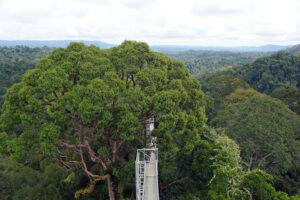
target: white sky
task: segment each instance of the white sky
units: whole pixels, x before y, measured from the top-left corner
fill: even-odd
[[[0,0],[0,40],[56,40],[71,39],[98,40],[117,44],[126,39],[144,41],[152,45],[162,44],[185,45],[216,46],[234,46],[276,44],[284,45],[300,43],[300,0],[179,0],[63,0]]]

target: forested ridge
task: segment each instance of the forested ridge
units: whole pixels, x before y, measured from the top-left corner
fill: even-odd
[[[31,48],[24,46],[17,46],[15,47],[0,47],[0,108],[3,102],[3,96],[6,92],[7,89],[15,83],[20,82],[23,75],[27,70],[34,68],[36,63],[44,56],[49,54],[53,50],[47,47],[37,48]]]
[[[300,44],[295,46],[284,51],[280,51],[269,56],[265,56],[254,61],[254,62],[243,65],[225,69],[226,70],[218,70],[211,72],[196,75],[197,77],[202,83],[204,87],[203,89],[207,92],[209,82],[212,78],[221,75],[230,74],[234,76],[238,77],[246,81],[250,86],[254,88],[260,92],[270,95],[276,88],[291,88],[289,87],[300,88],[300,58],[298,54]]]
[[[232,70],[232,75],[240,78],[244,80],[248,83],[254,88],[259,91],[266,94],[270,94],[277,88],[291,88],[289,87],[300,88],[300,56],[291,55],[285,52],[279,52],[270,56],[261,58],[250,64],[246,64],[245,66],[239,67]]]
[[[271,55],[271,52],[242,52],[220,51],[197,51],[191,50],[189,51],[179,51],[175,52],[167,51],[165,53],[174,60],[178,60],[182,61],[189,70],[192,76],[196,76],[199,74],[203,74],[211,72],[215,72],[219,70],[225,70],[236,66],[240,66],[254,61],[258,58],[264,56]]]
[[[300,62],[299,49],[300,45],[296,45],[296,46],[289,48],[284,51],[280,51],[273,54],[269,56],[265,56],[254,61],[241,66],[237,66],[223,70],[221,69],[210,72],[199,74],[195,77],[202,83],[202,88],[204,92],[209,92],[209,84],[211,80],[215,77],[223,75],[232,75],[241,79],[245,81],[253,88],[260,92],[276,98],[281,100],[289,106],[292,110],[298,114],[300,113],[299,109],[300,101],[299,95],[300,89]]]
[[[32,49],[27,47],[3,48],[0,57],[3,64],[1,70],[1,85],[4,94],[8,88],[1,110],[0,123],[0,199],[135,199],[135,170],[134,165],[136,149],[145,147],[144,131],[146,120],[151,116],[155,116],[155,128],[152,134],[157,137],[159,153],[159,181],[160,199],[199,200],[197,199],[256,200],[300,200],[300,143],[299,90],[299,57],[286,52],[279,52],[273,55],[257,53],[232,54],[228,52],[190,52],[183,56],[174,54],[172,59],[161,53],[151,51],[146,43],[125,40],[120,46],[102,50],[94,46],[86,46],[81,43],[71,43],[67,48],[50,49],[45,47]],[[186,66],[195,73],[201,73],[200,82],[190,74]],[[181,62],[173,59],[184,59],[185,65]]]
[[[54,49],[45,46],[43,47],[30,48],[26,46],[21,46],[9,47],[3,46],[5,47],[0,47],[0,60],[3,61],[10,61],[11,59],[16,60],[25,60],[27,61],[36,63],[37,62],[44,56],[50,54],[50,52]]]

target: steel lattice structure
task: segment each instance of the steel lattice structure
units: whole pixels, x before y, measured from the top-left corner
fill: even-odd
[[[137,155],[135,164],[136,168],[136,199],[139,200],[159,200],[158,176],[158,149],[156,148],[146,148],[142,149],[138,149],[137,151]]]
[[[141,149],[137,149],[137,153],[135,165],[136,169],[136,200],[159,200],[158,176],[158,150],[156,147],[156,138],[151,136],[151,133],[154,128],[154,117],[152,117],[147,120],[146,131],[146,135],[147,142],[146,144],[147,148]]]

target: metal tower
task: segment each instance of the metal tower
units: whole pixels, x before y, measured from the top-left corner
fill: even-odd
[[[137,153],[135,165],[136,169],[136,200],[159,200],[158,179],[158,150],[156,147],[156,137],[151,137],[151,133],[154,128],[154,117],[147,119],[146,131],[147,143],[147,148],[141,149],[137,149]]]

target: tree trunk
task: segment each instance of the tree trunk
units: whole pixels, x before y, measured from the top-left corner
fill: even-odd
[[[116,200],[115,196],[115,192],[113,188],[113,184],[110,175],[107,179],[108,188],[109,194],[109,196],[110,200]]]
[[[123,189],[121,183],[119,181],[113,180],[115,179],[110,177],[112,176],[109,176],[109,178],[107,180],[109,195],[110,200],[123,200],[123,193],[122,195]]]

